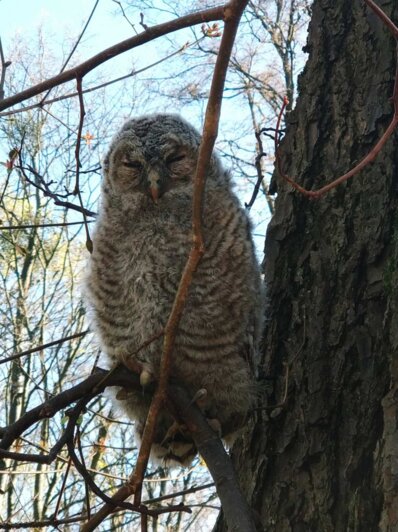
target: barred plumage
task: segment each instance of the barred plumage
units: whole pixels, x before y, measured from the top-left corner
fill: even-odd
[[[144,343],[162,331],[167,321],[191,244],[191,228],[193,179],[200,137],[194,129],[177,115],[153,115],[128,121],[114,138],[104,162],[104,174],[101,209],[93,241],[94,247],[87,279],[87,293],[95,327],[103,349],[114,363],[134,357],[157,378],[163,340],[159,338],[134,354]],[[201,388],[208,392],[200,406],[209,419],[218,419],[223,438],[230,438],[244,423],[255,396],[253,370],[262,321],[261,281],[250,234],[250,225],[246,215],[232,191],[228,173],[224,171],[217,156],[213,155],[207,178],[203,219],[205,253],[193,280],[178,331],[173,354],[172,374],[194,395]],[[164,441],[173,419],[164,411],[158,423],[154,449],[155,456],[165,462],[189,463],[196,452],[189,436],[182,430]],[[136,423],[136,431],[141,435],[150,399],[143,393],[120,394],[122,407]]]

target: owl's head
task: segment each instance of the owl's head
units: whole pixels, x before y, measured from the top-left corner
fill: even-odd
[[[187,189],[192,183],[195,172],[199,145],[201,138],[198,132],[178,115],[166,114],[154,114],[127,121],[114,138],[104,161],[104,187],[119,196],[137,194],[149,197],[156,203],[165,195]],[[214,182],[220,179],[227,181],[225,175],[221,178],[223,173],[217,156],[213,154],[208,173],[208,180]]]

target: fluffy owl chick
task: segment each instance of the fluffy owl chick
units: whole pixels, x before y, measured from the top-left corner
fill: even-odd
[[[93,240],[94,247],[87,277],[87,293],[94,324],[103,349],[114,364],[136,361],[157,379],[162,348],[161,336],[142,349],[144,344],[163,330],[167,322],[192,242],[191,230],[193,182],[200,140],[198,132],[177,115],[156,114],[127,121],[116,135],[105,158],[101,208]],[[249,221],[232,190],[229,175],[223,169],[217,156],[213,155],[208,171],[203,216],[205,252],[194,277],[178,329],[172,359],[172,377],[183,385],[193,396],[202,388],[207,392],[200,405],[205,415],[220,427],[222,437],[231,442],[235,433],[244,424],[255,395],[253,368],[260,334],[262,313],[260,277],[251,239]],[[162,411],[158,421],[152,454],[167,465],[173,462],[189,464],[196,453],[193,441],[184,429],[173,430],[173,419],[167,411]],[[141,436],[151,399],[144,393],[123,392],[118,394],[119,404],[136,423],[136,432]]]

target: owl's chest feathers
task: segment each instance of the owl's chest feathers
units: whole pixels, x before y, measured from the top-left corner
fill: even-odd
[[[101,335],[108,353],[117,356],[127,352],[131,353],[164,328],[171,310],[178,286],[191,246],[191,222],[189,214],[182,218],[174,213],[173,217],[161,216],[144,216],[120,223],[116,226],[106,218],[100,221],[94,241],[94,254],[92,262],[92,275],[95,287],[100,293],[93,306]],[[237,230],[229,212],[223,215],[215,210],[206,212],[204,230],[206,245],[206,252],[194,277],[180,324],[176,344],[185,359],[203,359],[203,364],[212,353],[212,349],[228,357],[237,350],[245,337],[246,323],[250,303],[249,290],[246,284],[250,276],[236,276],[235,267],[239,261],[243,272],[251,262],[250,255],[238,251],[240,247],[245,247],[246,237],[243,230]],[[156,356],[152,351],[161,351],[161,339],[139,354],[146,357]]]
[[[133,329],[136,322],[139,328],[146,319],[145,329],[152,326],[148,321],[156,322],[172,304],[189,250],[190,244],[189,230],[172,220],[153,220],[138,220],[133,224],[128,223],[117,233],[111,224],[104,223],[99,225],[94,241],[94,252],[91,269],[98,288],[107,291],[109,299],[113,301],[112,315],[120,319],[128,313]],[[105,304],[109,308],[108,300]]]

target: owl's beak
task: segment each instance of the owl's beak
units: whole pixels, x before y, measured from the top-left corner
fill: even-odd
[[[153,200],[156,205],[158,203],[159,195],[159,188],[157,184],[150,186],[150,192]]]
[[[155,204],[157,204],[160,196],[159,183],[159,174],[155,171],[151,170],[153,171],[150,171],[148,176],[149,186],[149,190],[152,198]]]

